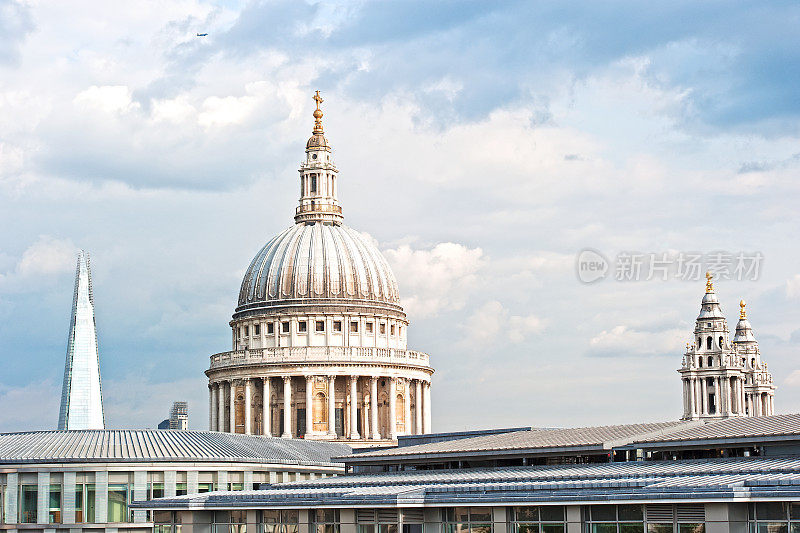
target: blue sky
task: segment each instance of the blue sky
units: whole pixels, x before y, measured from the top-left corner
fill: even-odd
[[[519,425],[559,426],[674,419],[682,413],[677,369],[703,294],[703,281],[578,282],[574,261],[580,249],[594,248],[613,260],[619,253],[760,252],[764,258],[758,280],[722,280],[716,286],[732,328],[741,298],[748,299],[751,322],[777,384],[776,411],[800,411],[800,254],[797,250],[800,138],[800,7],[794,2],[278,2],[114,2],[35,3],[0,0],[0,396],[0,431],[55,427],[77,248],[92,252],[107,419],[110,427],[155,427],[176,399],[189,399],[193,428],[206,427],[207,391],[203,374],[210,354],[229,348],[229,320],[244,269],[262,244],[292,222],[298,165],[312,125],[313,90],[324,95],[325,125],[342,176],[340,193],[347,223],[373,237],[394,268],[411,322],[409,345],[433,354],[434,430]]]

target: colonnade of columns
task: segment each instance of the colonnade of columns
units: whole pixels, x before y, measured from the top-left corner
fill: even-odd
[[[397,435],[431,433],[430,382],[425,380],[378,376],[320,376],[312,375],[296,376],[277,376],[218,380],[209,384],[209,426],[212,431],[222,431],[271,436],[273,407],[282,406],[282,438],[291,438],[296,435],[306,438],[333,438],[355,440],[377,440],[396,439]],[[345,398],[339,398],[347,424],[337,432],[336,421],[337,400],[336,393],[336,378],[346,380]],[[253,389],[256,385],[261,387],[261,412],[260,429],[255,426],[253,405]],[[293,398],[292,377],[305,380],[305,399]],[[283,380],[282,398],[272,401],[272,382],[275,378]],[[379,382],[388,381],[388,397],[379,406]],[[324,407],[315,401],[314,390],[320,391],[320,382],[327,403]],[[293,414],[297,411],[296,423],[300,425],[300,408],[304,409],[304,432],[293,426]],[[237,389],[244,388],[243,398],[237,413]],[[398,394],[398,382],[404,387],[403,394]],[[237,414],[244,418],[237,425]],[[403,403],[398,415],[398,400]],[[388,427],[388,431],[381,431],[381,426]],[[413,413],[411,394],[414,398]]]
[[[716,376],[698,376],[683,378],[684,419],[714,416],[726,417],[733,416],[767,416],[774,413],[773,395],[766,393],[750,393],[745,391],[745,381],[743,376]]]

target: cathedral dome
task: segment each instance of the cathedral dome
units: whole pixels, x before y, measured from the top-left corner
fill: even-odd
[[[236,314],[273,307],[284,307],[288,305],[317,305],[329,303],[339,306],[349,306],[390,308],[401,312],[397,282],[387,262],[375,246],[360,233],[345,225],[313,224],[297,224],[287,229],[269,241],[254,258],[246,272],[241,287]]]

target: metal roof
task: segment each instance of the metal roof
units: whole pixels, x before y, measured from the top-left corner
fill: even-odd
[[[429,504],[458,504],[462,505],[523,502],[528,503],[615,501],[643,502],[669,500],[732,499],[745,502],[748,498],[797,499],[800,495],[800,458],[782,457],[768,457],[681,461],[635,462],[576,465],[541,466],[403,472],[378,474],[347,475],[317,480],[282,484],[263,490],[239,492],[216,492],[161,499],[131,506],[161,509],[172,508],[222,508],[308,506],[395,506]]]
[[[800,414],[785,414],[760,417],[731,418],[685,428],[661,437],[652,437],[634,441],[641,443],[658,443],[700,441],[732,439],[743,439],[763,437],[790,436],[800,437]]]
[[[331,458],[351,453],[351,448],[345,444],[287,439],[248,435],[198,431],[140,430],[80,430],[75,431],[43,431],[0,434],[0,464],[71,462],[159,462],[163,461],[220,462],[242,462],[279,464],[330,466],[343,466],[334,463]]]
[[[699,424],[700,422],[672,421],[667,422],[560,429],[538,429],[480,436],[471,438],[429,443],[419,445],[360,453],[344,458],[346,463],[367,462],[391,459],[405,459],[417,456],[440,456],[444,457],[467,454],[474,455],[485,455],[491,453],[511,453],[529,450],[543,451],[549,449],[573,449],[577,448],[602,450],[628,443],[635,439],[648,437],[655,434],[660,435],[686,427]]]

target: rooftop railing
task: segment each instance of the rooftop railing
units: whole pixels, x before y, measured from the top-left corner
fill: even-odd
[[[219,353],[210,356],[211,364],[210,369],[268,363],[337,362],[346,362],[367,363],[371,362],[408,364],[420,366],[429,366],[430,356],[422,352],[389,348],[361,347],[339,347],[323,346],[321,347],[279,347],[256,349],[238,350]]]

